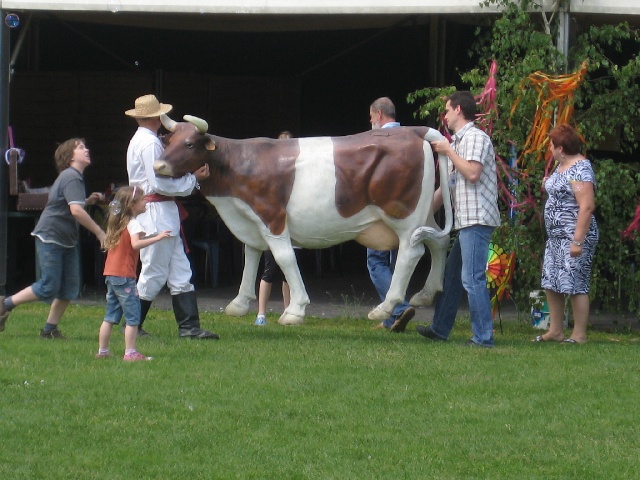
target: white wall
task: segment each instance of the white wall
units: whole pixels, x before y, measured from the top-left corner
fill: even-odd
[[[443,13],[491,13],[494,9],[479,7],[480,0],[299,0],[0,0],[0,8],[7,10],[59,10],[117,12],[136,12],[143,11],[152,12],[213,13],[248,14],[252,13],[271,14],[420,14]],[[640,14],[640,0],[571,0],[571,11],[578,13]],[[539,0],[549,7],[553,4],[553,0]]]
[[[590,13],[613,14],[640,14],[640,0],[572,0],[571,5],[571,11],[578,13]]]
[[[242,13],[285,14],[379,14],[406,13],[469,13],[481,11],[478,0],[409,0],[207,0],[0,0],[1,8],[7,10],[60,10],[130,12],[142,11],[157,12],[208,13],[229,13],[238,14]],[[482,11],[491,12],[492,10],[483,7]]]

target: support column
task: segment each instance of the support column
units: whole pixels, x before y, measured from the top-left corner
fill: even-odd
[[[445,45],[446,24],[437,13],[430,16],[429,36],[429,87],[442,87],[444,83]]]
[[[558,32],[556,42],[556,47],[562,54],[566,59],[568,58],[569,48],[569,23],[570,17],[568,9],[569,9],[568,4],[559,7],[558,14]],[[568,70],[568,64],[567,67]]]
[[[8,147],[9,100],[10,49],[9,44],[10,39],[9,30],[4,21],[6,14],[5,10],[0,10],[0,161],[2,165],[0,167],[0,295],[5,295],[7,276],[7,249],[8,195],[7,187],[8,167],[4,159],[4,155]]]

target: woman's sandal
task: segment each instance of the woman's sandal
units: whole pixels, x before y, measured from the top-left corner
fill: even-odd
[[[578,344],[580,343],[571,338],[565,338],[562,342],[562,343],[573,344]]]

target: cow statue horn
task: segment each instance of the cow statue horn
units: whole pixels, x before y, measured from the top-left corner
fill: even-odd
[[[161,122],[164,127],[170,132],[174,132],[176,127],[177,123],[165,114],[161,114],[160,117]]]
[[[204,120],[200,118],[194,116],[188,115],[184,115],[184,120],[194,125],[200,133],[205,134],[208,130],[208,123]]]

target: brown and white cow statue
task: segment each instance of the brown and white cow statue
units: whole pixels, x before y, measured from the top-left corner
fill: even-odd
[[[446,215],[445,226],[442,230],[434,220],[431,208],[435,184],[435,163],[429,142],[443,138],[439,131],[425,127],[402,127],[374,130],[350,136],[283,139],[259,138],[236,140],[209,135],[207,121],[187,115],[180,124],[163,115],[162,122],[170,133],[164,137],[165,151],[153,166],[157,176],[179,177],[208,163],[211,176],[200,185],[201,191],[214,206],[229,229],[245,246],[245,264],[238,295],[226,308],[226,313],[235,316],[246,315],[255,296],[255,281],[262,251],[270,249],[290,286],[291,300],[278,323],[291,325],[303,323],[309,299],[296,262],[293,246],[314,249],[327,247],[351,240],[376,250],[399,249],[391,286],[384,301],[367,314],[371,320],[383,320],[389,317],[395,305],[404,300],[409,282],[426,244],[431,252],[431,270],[423,289],[411,298],[411,305],[430,305],[436,293],[441,291],[452,217],[446,156],[440,160],[440,176]]]

